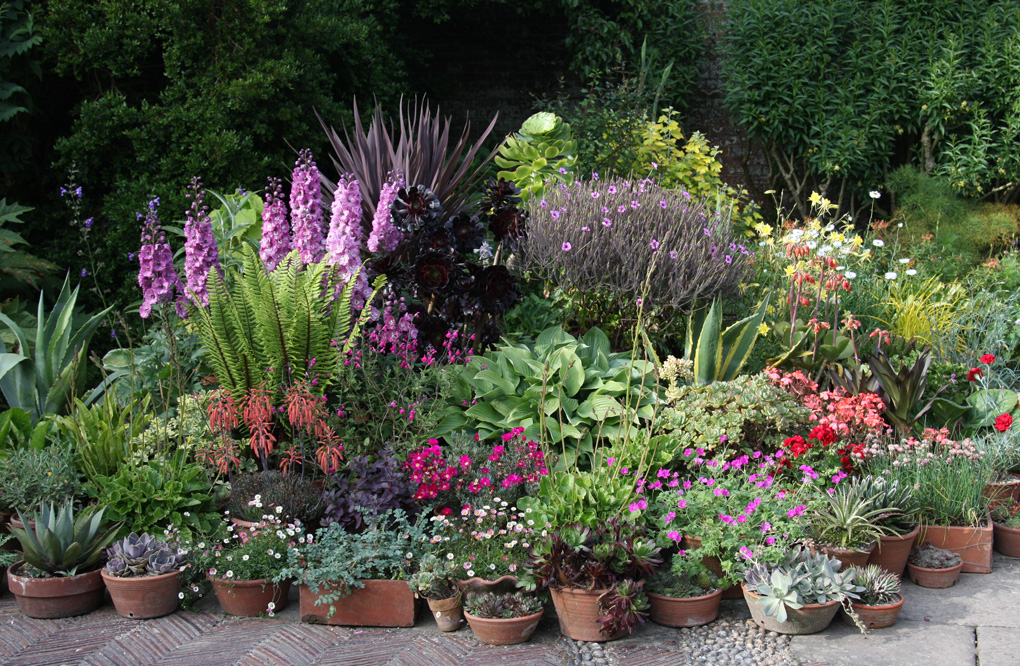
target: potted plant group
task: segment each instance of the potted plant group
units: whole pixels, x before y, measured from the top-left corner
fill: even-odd
[[[306,538],[288,552],[288,564],[277,578],[294,578],[300,585],[301,618],[304,622],[354,626],[407,627],[414,625],[417,607],[415,597],[406,580],[413,563],[419,559],[429,539],[425,529],[428,521],[420,517],[412,519],[403,510],[395,509],[369,519],[362,532],[348,532],[338,523],[333,523]]]
[[[536,629],[544,613],[541,602],[534,597],[517,592],[484,592],[468,591],[464,606],[464,615],[476,638],[482,643],[488,645],[514,645],[528,641]]]
[[[206,575],[224,612],[237,616],[255,616],[274,613],[287,605],[291,582],[288,577],[280,575],[287,565],[288,552],[298,544],[304,533],[304,527],[297,523],[285,523],[276,517],[275,508],[270,507],[270,512],[263,515],[261,521],[249,527],[241,527],[225,521],[221,526],[221,534],[226,533],[226,538],[209,538],[198,543],[193,553],[196,563]]]
[[[849,482],[854,492],[866,499],[877,512],[873,517],[873,522],[881,531],[877,545],[871,553],[867,563],[877,565],[889,573],[902,577],[909,555],[920,529],[917,519],[918,507],[909,488],[900,484],[898,480],[890,480],[880,476],[867,475],[860,477],[854,477]]]
[[[593,527],[576,524],[561,527],[536,540],[521,583],[525,590],[549,589],[557,613],[562,634],[574,640],[587,641],[605,641],[617,639],[632,632],[646,614],[648,600],[642,589],[645,581],[662,561],[659,557],[660,549],[642,526],[623,521],[619,516],[614,516]]]
[[[992,511],[994,527],[994,550],[1010,557],[1020,558],[1020,502],[1015,502],[1011,504],[1001,504],[995,507]]]
[[[843,616],[845,620],[853,624],[875,629],[890,627],[894,624],[903,606],[904,600],[900,590],[900,578],[875,564],[870,564],[864,567],[853,566],[846,572],[853,584],[861,588],[858,601],[849,602],[852,614],[844,612]]]
[[[835,487],[833,492],[822,496],[821,502],[811,508],[806,514],[806,530],[816,547],[825,554],[840,561],[843,569],[853,565],[862,566],[866,564],[884,530],[875,522],[890,511],[885,508],[873,505],[872,498],[858,492],[859,487],[847,482]],[[898,507],[893,507],[893,511],[899,512]]]
[[[451,558],[440,558],[432,553],[426,553],[418,563],[418,570],[407,580],[416,597],[424,597],[441,631],[448,632],[458,630],[463,619],[461,592],[457,585],[455,577],[459,571]]]
[[[754,622],[765,629],[783,634],[800,635],[820,632],[828,626],[842,603],[857,599],[861,588],[853,583],[847,573],[839,571],[842,563],[824,554],[795,546],[780,563],[758,562],[746,571],[743,592]]]
[[[45,505],[29,516],[18,514],[25,528],[12,527],[12,532],[22,545],[23,560],[11,566],[7,573],[9,588],[17,599],[21,611],[27,616],[37,618],[59,618],[85,614],[100,606],[104,597],[104,586],[101,569],[97,566],[120,526],[104,527],[103,509],[76,512],[70,499],[58,511],[53,504]]]
[[[704,564],[702,558],[686,551],[680,550],[671,557],[669,569],[658,569],[646,585],[649,602],[649,617],[656,624],[673,627],[690,627],[704,625],[715,620],[718,616],[722,598],[722,588],[719,577]]]
[[[187,564],[187,553],[147,534],[138,535],[132,532],[129,536],[112,544],[107,550],[107,562],[102,572],[102,577],[119,615],[134,619],[148,619],[171,614],[177,607],[181,589],[180,574]]]
[[[963,559],[959,554],[952,551],[934,546],[929,540],[913,549],[908,560],[908,572],[911,579],[914,583],[922,587],[941,589],[951,587],[956,583],[963,566]]]

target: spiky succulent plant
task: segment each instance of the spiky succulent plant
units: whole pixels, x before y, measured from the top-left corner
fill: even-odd
[[[88,571],[103,556],[103,550],[113,539],[121,524],[104,527],[103,509],[75,512],[72,501],[68,500],[58,511],[53,504],[45,505],[27,517],[19,512],[19,518],[25,524],[25,528],[12,528],[11,533],[20,541],[23,551],[23,558],[27,564],[52,575],[61,576],[75,576],[80,571]]]
[[[118,577],[137,577],[167,573],[178,569],[186,562],[186,555],[168,545],[147,534],[138,535],[132,532],[129,536],[112,544],[107,550],[108,561],[105,570],[108,575]]]
[[[870,564],[865,567],[853,566],[849,568],[847,572],[853,584],[862,587],[863,591],[859,592],[860,603],[870,606],[879,606],[891,604],[897,602],[900,597],[900,578],[875,564]]]
[[[535,614],[542,610],[542,603],[535,598],[518,592],[497,594],[493,592],[486,592],[482,593],[474,592],[467,595],[464,604],[465,611],[476,617],[492,619],[512,619]]]

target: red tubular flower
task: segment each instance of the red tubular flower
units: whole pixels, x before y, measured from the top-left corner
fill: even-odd
[[[994,428],[1000,432],[1004,432],[1010,428],[1013,422],[1013,417],[1009,414],[1001,414],[995,419]]]
[[[978,380],[976,379],[984,375],[982,369],[976,367],[969,370],[967,374],[967,379],[972,382]]]

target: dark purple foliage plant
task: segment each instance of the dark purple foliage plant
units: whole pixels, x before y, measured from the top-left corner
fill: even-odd
[[[367,522],[394,509],[401,509],[410,513],[416,509],[413,498],[414,488],[402,468],[402,463],[392,446],[383,449],[374,456],[364,454],[351,457],[345,467],[330,479],[324,492],[325,510],[322,520],[322,524],[340,523],[344,529],[354,532],[360,531]]]

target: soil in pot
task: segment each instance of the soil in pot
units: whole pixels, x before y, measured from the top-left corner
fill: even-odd
[[[964,564],[962,563],[948,569],[931,569],[920,567],[910,563],[907,566],[909,577],[918,586],[935,589],[944,589],[955,585],[962,570]]]
[[[549,588],[559,622],[561,634],[573,640],[592,642],[601,642],[615,640],[626,635],[627,631],[621,630],[612,634],[606,634],[601,631],[603,625],[597,620],[605,614],[600,609],[599,598],[608,590],[586,590],[566,588]]]
[[[699,597],[679,598],[670,597],[652,593],[647,593],[650,605],[649,616],[652,621],[663,626],[676,627],[691,627],[705,625],[715,620],[718,616],[723,594],[721,589]]]
[[[22,613],[33,618],[53,619],[87,614],[103,604],[105,587],[100,569],[70,577],[36,578],[18,575],[25,563],[20,561],[8,569],[7,576],[9,589],[15,596]]]
[[[227,614],[237,616],[256,616],[267,613],[271,609],[275,612],[286,607],[291,584],[289,580],[278,583],[274,583],[266,579],[247,581],[233,581],[220,578],[209,578],[222,610]]]
[[[962,573],[992,573],[992,560],[993,528],[991,519],[987,519],[983,526],[971,527],[926,525],[922,527],[915,543],[920,546],[926,541],[931,541],[932,545],[952,551],[960,555],[963,560]]]
[[[178,607],[180,588],[180,571],[175,571],[159,575],[132,577],[123,577],[109,576],[103,571],[102,576],[118,614],[124,617],[134,619],[148,619],[165,616],[175,611]]]
[[[428,599],[427,603],[441,631],[446,632],[456,631],[460,626],[464,618],[461,593],[459,592],[451,598],[439,600]]]
[[[465,611],[464,615],[476,638],[482,643],[488,645],[514,645],[527,642],[534,633],[545,611],[541,610],[535,614],[512,619],[485,618],[474,616]]]
[[[851,603],[851,608],[865,627],[872,629],[886,628],[892,626],[896,621],[904,603],[904,598],[899,594],[899,600],[892,604],[877,606],[872,606],[861,604]],[[842,608],[840,613],[845,623],[856,626],[853,620]]]
[[[904,574],[909,555],[920,529],[919,525],[909,533],[902,536],[882,536],[868,559],[868,563],[877,565],[886,571],[900,577]]]
[[[830,624],[840,606],[838,599],[824,604],[806,604],[800,609],[794,609],[787,607],[787,621],[780,622],[777,618],[765,615],[764,610],[758,600],[762,597],[742,586],[742,592],[752,616],[753,621],[763,628],[777,633],[789,635],[806,635],[821,632]]]
[[[1010,528],[996,523],[994,526],[994,550],[1009,557],[1020,558],[1020,529]]]

